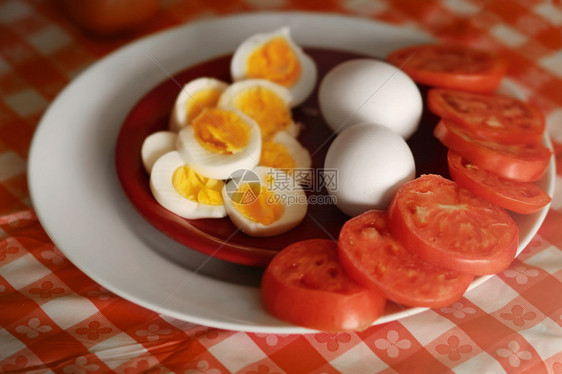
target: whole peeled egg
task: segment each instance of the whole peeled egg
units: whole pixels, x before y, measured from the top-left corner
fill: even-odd
[[[392,65],[378,60],[365,58],[347,61],[338,65],[328,72],[322,81],[319,88],[319,101],[320,109],[325,120],[332,130],[339,133],[349,126],[359,123],[366,122],[375,123],[388,127],[406,139],[416,131],[421,117],[423,106],[421,93],[412,79],[399,69]]]
[[[329,194],[335,198],[336,204],[341,211],[350,216],[355,216],[372,209],[386,209],[392,198],[400,186],[404,183],[415,178],[415,162],[411,151],[405,140],[397,133],[384,126],[371,123],[362,123],[350,127],[339,133],[330,146],[325,159],[325,170],[336,172],[335,182],[326,185]]]

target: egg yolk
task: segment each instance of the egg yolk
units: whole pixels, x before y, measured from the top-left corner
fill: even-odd
[[[212,108],[216,106],[221,95],[221,91],[214,89],[202,89],[192,94],[190,98],[186,102],[187,123],[191,122],[195,118],[201,113],[204,108]]]
[[[250,137],[251,129],[244,119],[234,112],[222,109],[210,108],[204,111],[193,120],[192,124],[197,141],[206,149],[214,153],[227,154],[234,154],[239,152],[248,144]]]
[[[224,184],[222,181],[204,177],[196,173],[189,167],[189,166],[185,165],[175,170],[172,177],[172,184],[175,190],[182,196],[187,199],[206,205],[219,206],[224,204],[221,192]]]
[[[249,78],[257,78],[266,79],[287,87],[292,87],[298,80],[301,74],[301,67],[299,58],[286,39],[282,37],[274,37],[250,54],[247,61],[246,73]]]
[[[284,212],[284,208],[275,193],[263,186],[259,189],[259,194],[256,195],[254,186],[246,183],[240,186],[237,191],[243,196],[247,196],[252,193],[253,199],[243,198],[241,203],[233,202],[233,206],[245,217],[250,220],[267,226],[279,220]]]
[[[262,138],[266,138],[270,137],[277,132],[288,128],[292,121],[290,109],[281,98],[269,89],[262,87],[252,87],[240,91],[232,101],[232,106],[238,109],[256,121],[261,130]]]
[[[287,148],[283,145],[279,143],[272,141],[266,141],[262,143],[262,151],[259,164],[261,166],[265,166],[284,170],[289,173],[296,167],[295,161],[290,153]]]

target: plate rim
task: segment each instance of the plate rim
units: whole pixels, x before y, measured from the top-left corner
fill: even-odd
[[[69,96],[94,74],[110,67],[111,63],[122,62],[120,59],[144,46],[153,45],[161,39],[172,39],[174,35],[185,33],[220,22],[241,22],[258,19],[272,18],[279,22],[283,20],[293,24],[303,18],[312,18],[316,20],[361,23],[362,27],[380,27],[418,34],[419,39],[433,40],[433,38],[416,29],[393,25],[379,21],[350,15],[327,13],[286,11],[288,12],[260,12],[244,13],[196,21],[152,34],[121,47],[102,59],[94,63],[82,72],[60,92],[44,114],[33,136],[29,152],[28,181],[32,205],[42,226],[53,241],[71,262],[92,279],[103,287],[128,300],[159,313],[182,320],[213,327],[240,331],[274,333],[309,333],[315,331],[309,329],[284,323],[272,318],[265,319],[277,325],[266,326],[255,323],[219,321],[206,317],[187,315],[182,312],[158,305],[142,296],[120,289],[84,263],[84,258],[77,255],[76,251],[67,247],[68,238],[61,234],[52,218],[52,212],[48,208],[52,203],[46,204],[44,198],[45,194],[41,190],[46,172],[39,169],[44,166],[46,151],[43,146],[47,140],[52,141],[52,136],[49,132],[54,117],[68,118],[61,111],[61,105],[69,101]],[[429,308],[408,308],[397,315],[380,317],[374,324],[384,323],[419,313]],[[162,258],[160,254],[151,253],[168,263],[175,273],[189,270]],[[548,172],[551,177],[549,195],[554,189],[554,178],[552,174],[555,161],[551,161]],[[540,227],[549,209],[547,206],[541,212],[537,226]],[[525,244],[525,247],[535,234],[536,229]],[[221,282],[213,279],[207,279],[210,283]],[[60,161],[60,155],[56,154],[55,160]],[[128,107],[125,113],[128,113],[132,107]],[[150,251],[155,252],[152,248],[146,248]],[[175,69],[175,73],[180,69]]]

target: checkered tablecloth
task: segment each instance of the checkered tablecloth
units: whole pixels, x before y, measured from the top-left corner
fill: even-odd
[[[503,372],[562,373],[562,168],[558,166],[556,191],[551,209],[540,231],[509,269],[497,275],[449,307],[429,311],[357,333],[286,335],[262,334],[220,330],[177,320],[142,308],[107,291],[76,269],[52,243],[34,214],[27,187],[26,164],[31,138],[44,110],[67,83],[83,69],[119,47],[143,35],[205,17],[260,10],[305,10],[349,14],[420,29],[442,40],[452,40],[490,50],[500,51],[511,59],[509,76],[524,87],[532,101],[538,104],[553,125],[548,129],[555,143],[558,165],[562,165],[562,10],[559,1],[418,0],[343,0],[339,1],[253,0],[219,1],[163,0],[160,11],[143,28],[125,37],[101,38],[85,34],[61,13],[53,0],[0,0],[0,372],[37,373],[229,373],[320,373],[429,372],[490,373]]]

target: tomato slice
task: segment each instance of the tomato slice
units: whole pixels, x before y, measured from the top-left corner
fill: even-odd
[[[425,175],[406,183],[398,190],[389,207],[389,226],[393,235],[400,239],[404,246],[426,260],[438,266],[476,275],[492,274],[505,270],[511,263],[516,253],[518,244],[518,227],[508,213],[502,208],[478,197],[454,182],[437,175]]]
[[[345,272],[338,260],[337,242],[323,239],[312,239],[291,244],[274,257],[264,272],[261,289],[262,299],[266,309],[273,315],[282,320],[309,328],[326,331],[349,331],[362,330],[368,327],[383,313],[386,300],[381,296],[355,283]]]
[[[448,165],[450,174],[453,180],[476,195],[504,208],[522,214],[531,214],[543,208],[551,201],[551,197],[535,184],[527,182],[519,182],[506,179],[480,168],[473,163],[465,160],[455,152],[449,149],[448,154]]]
[[[401,242],[390,233],[387,222],[387,214],[383,211],[371,210],[353,218],[346,222],[342,228],[339,238],[339,255],[341,264],[349,275],[360,284],[376,291],[388,299],[397,303],[411,306],[440,307],[449,305],[462,297],[474,276],[438,267],[424,260],[416,254],[405,249]]]
[[[530,144],[506,144],[499,142],[482,139],[477,137],[456,122],[441,120],[434,130],[434,134],[442,143],[482,169],[487,170],[507,179],[524,182],[531,182],[540,179],[546,171],[550,162],[551,151],[543,145],[538,143]]]
[[[514,98],[496,94],[486,95],[446,89],[430,89],[428,93],[428,107],[432,112],[445,119],[454,121],[464,126],[473,133],[482,138],[500,141],[504,143],[538,143],[542,142],[545,125],[545,120],[541,112],[536,107]]]
[[[506,65],[504,60],[495,55],[484,51],[480,51],[459,45],[443,44],[445,45],[420,45],[401,49],[391,53],[386,57],[388,61],[401,69],[418,83],[435,87],[451,88],[474,92],[492,92],[498,86],[506,71]]]

